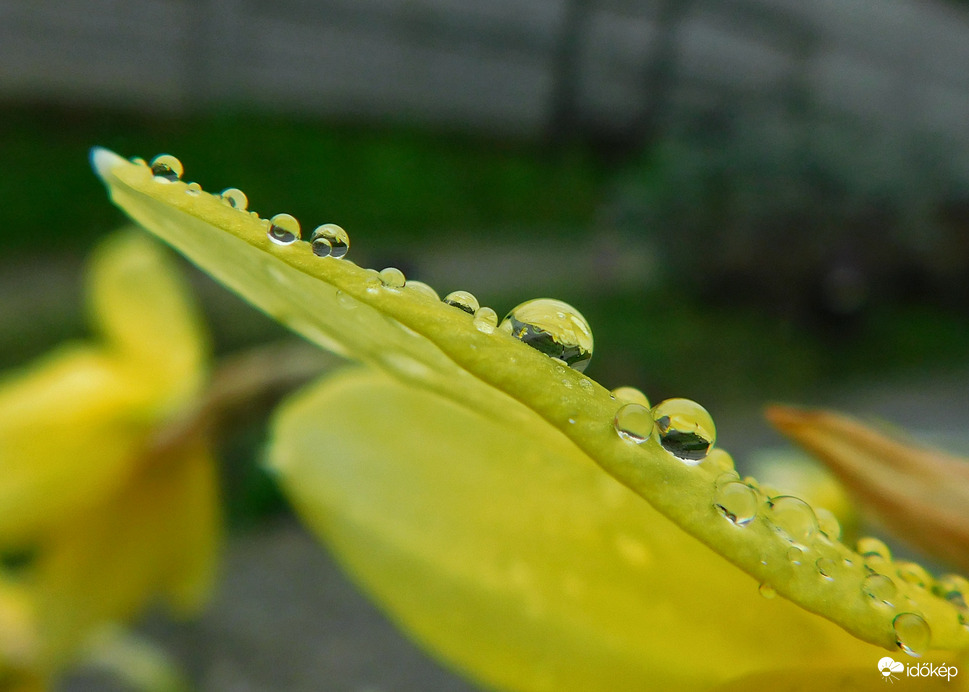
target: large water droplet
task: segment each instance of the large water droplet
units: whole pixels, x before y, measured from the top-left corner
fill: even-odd
[[[273,216],[269,221],[270,225],[267,234],[270,240],[274,243],[280,245],[291,245],[300,239],[300,225],[297,219],[291,215],[283,213]]]
[[[857,551],[864,559],[866,563],[877,563],[886,562],[891,560],[891,552],[887,545],[881,540],[871,537],[863,537],[858,540],[856,545]]]
[[[801,565],[804,560],[804,551],[801,547],[795,546],[791,546],[787,552],[787,559],[794,565]]]
[[[248,207],[248,198],[242,191],[236,188],[227,188],[220,193],[221,200],[232,208],[242,211],[246,211]]]
[[[152,159],[150,166],[151,171],[156,180],[167,182],[174,182],[179,180],[185,172],[182,163],[174,156],[167,154],[160,154]]]
[[[665,449],[687,463],[698,463],[707,455],[716,438],[716,429],[712,418],[705,408],[692,400],[680,398],[673,398],[659,403],[653,409],[653,416],[657,426],[660,442]]]
[[[404,273],[399,269],[395,267],[387,267],[379,271],[379,277],[381,282],[385,287],[393,289],[400,289],[404,287],[406,283],[406,279]]]
[[[645,394],[637,388],[629,386],[621,386],[611,391],[611,395],[618,400],[629,403],[637,403],[647,408],[651,408],[651,404]]]
[[[476,328],[480,331],[487,334],[493,333],[498,324],[498,315],[491,307],[480,307],[474,314],[473,323]]]
[[[479,303],[475,296],[466,291],[457,290],[452,292],[445,296],[443,302],[459,309],[473,316],[479,307]]]
[[[586,320],[576,309],[564,302],[552,299],[542,298],[524,302],[509,312],[499,326],[516,338],[547,355],[560,360],[579,372],[584,371],[592,357],[594,345],[592,332]]]
[[[319,226],[312,232],[310,240],[314,254],[321,257],[331,257],[335,259],[341,259],[348,253],[350,242],[348,233],[341,227],[335,224],[324,224]]]
[[[806,544],[817,534],[818,524],[813,509],[802,499],[792,496],[779,496],[771,499],[768,505],[767,517],[773,521],[777,531],[783,535],[791,542],[801,544]]]
[[[862,583],[862,592],[877,603],[883,603],[889,605],[893,605],[893,600],[897,593],[897,586],[888,576],[877,573],[872,573],[867,576]]]
[[[750,522],[756,515],[759,502],[756,492],[746,484],[739,481],[728,481],[717,488],[714,498],[714,505],[725,517],[735,524],[742,526]]]
[[[614,427],[617,433],[622,439],[639,444],[644,443],[653,433],[654,423],[650,409],[640,403],[628,403],[619,408],[614,419]]]
[[[919,657],[929,649],[931,641],[931,629],[924,619],[918,614],[909,612],[897,615],[893,621],[893,627],[897,644],[900,649],[912,656]]]

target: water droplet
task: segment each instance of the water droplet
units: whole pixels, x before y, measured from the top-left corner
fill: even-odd
[[[586,320],[576,309],[564,302],[552,299],[542,298],[524,302],[509,312],[502,322],[500,328],[508,332],[513,336],[550,357],[558,359],[579,372],[583,372],[591,359],[594,346],[592,332]]]
[[[829,581],[833,582],[836,568],[836,564],[834,560],[827,558],[819,558],[815,563],[816,568],[820,576]]]
[[[358,307],[358,302],[353,297],[346,294],[339,289],[336,293],[337,302],[343,309],[351,310]]]
[[[969,606],[966,599],[969,594],[969,580],[955,574],[945,574],[938,578],[932,588],[933,593],[939,597],[949,602],[959,609],[969,612]]]
[[[712,418],[705,408],[692,400],[680,398],[673,398],[659,403],[653,409],[653,416],[656,423],[661,444],[668,451],[687,463],[699,463],[708,453],[716,438],[716,429]]]
[[[186,193],[190,195],[197,196],[201,194],[202,188],[200,184],[196,182],[191,182],[187,184]]]
[[[614,417],[614,427],[620,438],[638,444],[645,442],[652,434],[654,427],[654,423],[650,409],[638,403],[628,403],[621,406]]]
[[[148,167],[148,163],[144,158],[138,157],[132,157],[129,159],[132,164]]]
[[[795,546],[791,546],[787,552],[787,557],[790,562],[794,565],[801,565],[804,559],[804,551],[799,547]]]
[[[746,484],[735,480],[731,480],[719,486],[715,493],[714,502],[715,507],[728,519],[735,524],[742,526],[750,522],[756,515],[759,502],[756,492]]]
[[[314,254],[320,257],[331,257],[335,259],[341,259],[348,253],[350,242],[348,233],[340,226],[328,223],[319,226],[312,232],[310,240]]]
[[[591,393],[593,391],[594,387],[591,381],[587,379],[580,379],[579,384],[580,388],[587,392]]]
[[[628,386],[621,386],[611,391],[612,396],[618,400],[630,403],[637,403],[647,408],[651,408],[651,404],[645,394],[640,390],[634,387]]]
[[[714,448],[708,454],[701,463],[704,467],[708,468],[717,473],[728,472],[734,470],[734,462],[732,457],[729,453],[722,449]]]
[[[760,584],[758,590],[761,596],[767,599],[773,599],[776,595],[776,591],[774,587],[769,584],[765,582],[765,583]]]
[[[443,298],[444,303],[462,310],[473,316],[479,307],[479,303],[475,296],[466,291],[457,290],[450,293]]]
[[[895,563],[896,572],[901,579],[905,582],[926,589],[932,584],[933,580],[927,570],[917,563],[908,561],[899,561]]]
[[[817,520],[813,510],[808,503],[801,499],[793,496],[782,496],[773,498],[769,501],[767,515],[774,523],[776,530],[793,543],[806,544],[816,535],[818,528]]]
[[[400,269],[393,267],[388,267],[380,270],[379,275],[380,281],[385,287],[393,289],[400,289],[404,287],[406,283],[405,275]]]
[[[248,207],[248,198],[242,191],[236,188],[227,188],[220,193],[221,200],[232,208],[242,211],[246,211]]]
[[[174,156],[167,154],[160,154],[152,159],[150,165],[151,171],[156,180],[167,182],[173,182],[177,181],[183,176],[184,170],[182,163]]]
[[[891,554],[890,550],[884,542],[878,539],[871,537],[863,537],[858,540],[856,545],[857,551],[867,563],[871,562],[875,563],[891,561]]]
[[[862,592],[877,603],[883,603],[889,605],[893,605],[893,600],[897,592],[897,586],[888,576],[877,573],[872,573],[865,578],[862,584]]]
[[[825,508],[817,508],[815,511],[819,530],[831,540],[839,540],[841,533],[841,526],[836,516],[829,510]]]
[[[293,244],[300,239],[300,224],[296,218],[288,214],[283,213],[273,216],[269,221],[269,228],[267,234],[269,238],[273,243],[284,246]]]
[[[473,323],[476,328],[480,331],[487,334],[493,333],[498,324],[498,315],[491,307],[480,307],[474,314]]]
[[[908,612],[897,615],[893,621],[893,627],[897,644],[900,649],[911,656],[919,657],[929,649],[931,641],[931,631],[929,626],[921,616],[915,613]]]
[[[423,282],[416,280],[409,280],[406,284],[406,289],[424,299],[431,300],[435,302],[439,302],[440,298],[436,291],[429,285]]]

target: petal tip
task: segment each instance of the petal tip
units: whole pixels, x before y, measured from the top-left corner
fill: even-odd
[[[111,170],[120,163],[126,163],[125,159],[107,148],[96,146],[90,150],[89,159],[93,170],[103,181]]]

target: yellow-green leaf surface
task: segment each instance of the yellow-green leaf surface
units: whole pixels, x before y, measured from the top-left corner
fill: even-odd
[[[872,680],[877,678],[874,664],[885,653],[782,598],[762,598],[754,580],[687,535],[607,474],[564,437],[535,438],[530,431],[545,424],[537,416],[525,426],[508,425],[366,368],[337,375],[292,399],[277,413],[272,460],[300,513],[322,534],[352,572],[416,636],[489,685],[516,690],[704,690],[722,681],[760,671],[813,664],[828,666],[869,664]]]
[[[646,500],[658,512],[755,578],[804,608],[832,620],[862,640],[896,649],[895,617],[911,612],[931,627],[931,649],[969,649],[969,631],[961,624],[958,606],[917,586],[900,580],[892,606],[867,596],[863,589],[870,572],[859,554],[816,531],[800,545],[806,559],[790,560],[791,542],[771,519],[765,496],[754,520],[742,526],[728,520],[716,506],[717,479],[724,471],[718,464],[687,465],[663,449],[654,435],[640,445],[618,435],[613,422],[621,402],[592,380],[516,340],[509,334],[475,322],[467,313],[427,297],[422,290],[383,284],[377,274],[344,260],[316,257],[306,242],[277,246],[267,236],[269,222],[229,206],[216,196],[192,191],[184,182],[159,182],[146,165],[133,163],[101,148],[92,153],[93,165],[107,185],[114,201],[133,218],[254,304],[318,344],[380,368],[405,383],[455,402],[501,425],[522,428],[540,444],[546,441],[568,442]]]

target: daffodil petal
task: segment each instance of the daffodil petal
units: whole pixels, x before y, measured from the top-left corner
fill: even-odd
[[[899,643],[893,623],[899,610],[881,607],[863,592],[868,574],[858,555],[843,545],[816,535],[804,546],[813,560],[793,562],[788,558],[791,545],[759,506],[756,520],[740,527],[717,508],[717,468],[686,464],[662,448],[655,436],[638,444],[617,434],[614,422],[620,403],[599,385],[499,330],[494,330],[460,310],[427,298],[425,292],[402,288],[346,261],[317,257],[303,240],[282,247],[268,239],[269,222],[229,206],[213,195],[191,192],[183,182],[157,182],[145,165],[133,164],[106,150],[96,148],[91,159],[114,199],[128,214],[255,305],[318,344],[382,368],[398,378],[461,403],[509,425],[539,416],[624,484],[649,501],[655,509],[757,579],[772,584],[778,593],[837,623],[860,638],[893,650]],[[908,606],[931,627],[931,646],[945,649],[969,648],[969,631],[961,625],[954,605],[905,583],[898,587]],[[543,427],[532,425],[539,436]]]
[[[690,537],[605,473],[561,435],[537,440],[529,432],[544,423],[537,416],[526,426],[509,426],[368,369],[334,375],[284,405],[275,419],[271,462],[298,508],[364,586],[425,644],[490,685],[517,690],[702,690],[719,681],[766,667],[799,665],[815,658],[848,663],[874,662],[885,653],[785,600],[761,598],[754,581]]]
[[[98,247],[89,274],[89,299],[92,316],[107,344],[118,357],[130,362],[137,379],[156,384],[158,389],[168,393],[161,400],[160,406],[181,403],[197,389],[204,371],[203,362],[207,355],[205,334],[187,287],[178,275],[164,249],[138,232],[118,233]]]

